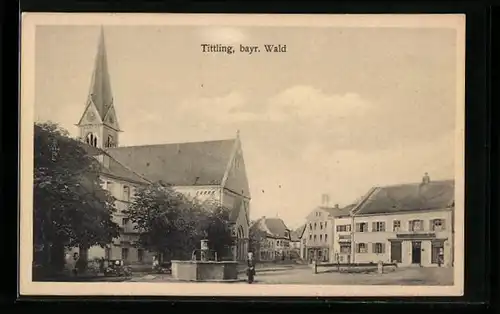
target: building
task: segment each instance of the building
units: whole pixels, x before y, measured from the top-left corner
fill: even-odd
[[[231,210],[230,218],[232,225],[234,244],[231,249],[234,260],[245,260],[248,248],[250,201],[251,200],[239,132],[234,139],[199,142],[148,145],[121,147],[119,137],[122,131],[120,127],[111,88],[103,31],[101,30],[97,53],[87,101],[81,117],[77,125],[80,138],[86,145],[89,151],[101,162],[104,187],[116,197],[119,211],[126,209],[134,193],[134,189],[139,185],[157,182],[171,186],[176,190],[192,198],[196,198],[202,201],[211,199]],[[120,212],[113,217],[123,227],[119,239],[114,239],[108,248],[90,248],[88,258],[106,256],[113,258],[120,258],[129,263],[144,261],[147,254],[141,249],[134,246],[138,236],[132,225]]]
[[[372,188],[366,196],[352,210],[352,217],[354,229],[352,235],[354,263],[377,262],[394,262],[403,266],[416,265],[425,266],[437,266],[440,255],[444,266],[453,266],[453,241],[454,233],[453,229],[454,193],[454,180],[432,181],[426,173],[421,183],[414,183]]]
[[[310,263],[314,260],[326,262],[331,259],[332,245],[333,241],[331,240],[333,236],[333,217],[330,216],[331,207],[320,206],[314,209],[306,218],[306,225],[301,236],[302,243],[301,244],[301,258]]]
[[[349,232],[342,229],[349,230],[345,221],[345,217],[349,217],[349,212],[353,205],[341,208],[337,204],[333,207],[317,207],[307,218],[307,223],[301,236],[301,258],[310,262],[314,260],[325,262],[349,261],[349,254],[346,254],[346,246],[350,246]],[[341,227],[337,230],[337,223],[341,223]]]
[[[334,231],[335,233],[333,247],[335,259],[332,261],[344,264],[347,263],[347,264],[351,262],[352,248],[352,218],[350,214],[351,210],[356,206],[354,205],[349,205],[334,213]]]
[[[301,237],[306,226],[305,224],[298,228],[292,231],[291,230],[290,241],[290,249],[291,249],[290,253],[291,259],[300,259],[301,257]]]
[[[270,218],[262,217],[255,221],[251,226],[251,233],[257,235],[256,239],[259,243],[255,247],[256,252],[254,252],[258,261],[273,261],[286,260],[290,259],[290,253],[291,249],[290,244],[291,240],[290,231],[281,218]]]

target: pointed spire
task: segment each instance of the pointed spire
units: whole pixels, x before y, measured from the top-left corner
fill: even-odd
[[[101,25],[97,52],[96,55],[89,92],[89,100],[93,102],[103,120],[113,101],[112,93],[108,68],[106,51],[103,27]]]

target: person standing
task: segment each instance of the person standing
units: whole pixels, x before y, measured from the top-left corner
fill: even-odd
[[[154,272],[157,268],[159,263],[158,264],[158,260],[157,256],[153,256],[152,269]]]
[[[76,251],[73,255],[73,272],[74,276],[78,276],[78,272],[79,260],[79,255]]]
[[[253,252],[249,251],[247,255],[247,272],[248,282],[249,284],[253,283],[255,274],[255,264],[253,254]]]
[[[105,271],[105,261],[104,257],[100,257],[102,258],[99,261],[99,267],[100,273],[103,273],[104,275]]]

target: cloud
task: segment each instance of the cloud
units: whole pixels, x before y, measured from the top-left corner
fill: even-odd
[[[224,44],[231,44],[240,43],[245,41],[246,37],[244,33],[240,29],[232,27],[212,26],[207,26],[202,29],[200,33],[202,39],[211,43]]]
[[[315,123],[322,121],[327,121],[333,118],[343,118],[351,116],[358,116],[366,114],[368,110],[372,109],[372,104],[357,94],[353,93],[348,93],[340,95],[334,94],[329,95],[324,93],[319,89],[309,86],[304,86],[298,85],[283,91],[269,99],[268,104],[269,109],[267,114],[269,119],[275,121],[283,121],[289,119],[314,119]]]
[[[180,105],[178,114],[183,118],[190,119],[198,119],[198,120],[210,123],[219,123],[224,124],[245,121],[254,121],[259,119],[258,115],[242,110],[248,103],[247,97],[240,93],[234,91],[225,95],[216,97],[207,97],[191,98],[186,100]]]
[[[264,110],[255,110],[249,96],[236,91],[217,97],[204,97],[187,99],[179,106],[180,114],[192,118],[196,117],[206,122],[222,123],[222,124],[242,122],[294,122],[299,119],[304,123],[316,124],[329,123],[333,119],[364,115],[372,108],[372,104],[355,93],[349,93],[341,95],[329,95],[316,88],[307,86],[294,86],[268,98],[264,103]]]
[[[369,152],[352,149],[344,149],[340,150],[330,149],[319,142],[314,142],[304,149],[302,156],[303,165],[312,171],[319,181],[323,181],[325,186],[331,186],[333,190],[341,191],[347,189],[337,197],[350,194],[349,188],[360,191],[374,185],[394,184],[404,182],[418,182],[423,172],[428,172],[434,179],[448,179],[453,178],[454,172],[455,132],[451,131],[437,137],[433,141],[413,142],[401,142],[391,148],[374,150]]]

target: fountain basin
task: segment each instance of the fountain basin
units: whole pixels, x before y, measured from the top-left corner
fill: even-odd
[[[238,280],[238,268],[237,270],[238,263],[234,261],[205,261],[189,260],[185,261],[177,260],[172,260],[172,277],[175,279],[185,281],[233,281]]]

